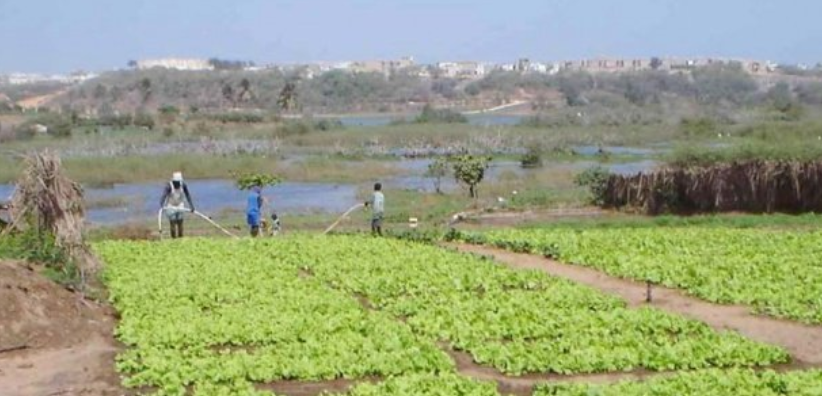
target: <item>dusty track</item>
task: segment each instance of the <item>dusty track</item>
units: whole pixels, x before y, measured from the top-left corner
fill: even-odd
[[[701,321],[717,329],[732,329],[753,340],[780,346],[787,350],[799,365],[822,365],[822,327],[804,325],[799,323],[771,318],[752,314],[750,307],[713,304],[687,295],[681,291],[655,286],[652,293],[654,301],[646,303],[646,284],[612,277],[595,270],[583,267],[564,264],[533,255],[512,253],[504,250],[482,246],[466,245],[448,245],[463,252],[479,254],[492,257],[496,260],[513,268],[524,269],[535,269],[595,288],[609,294],[621,297],[632,307],[649,305],[665,311],[678,314]]]

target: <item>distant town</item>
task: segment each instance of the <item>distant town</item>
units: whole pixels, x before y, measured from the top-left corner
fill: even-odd
[[[400,72],[411,74],[423,78],[479,79],[495,71],[548,74],[557,74],[564,71],[578,71],[592,73],[618,73],[656,70],[674,73],[687,71],[695,68],[719,64],[737,64],[744,70],[753,75],[777,74],[784,70],[806,70],[819,69],[821,65],[781,65],[774,62],[763,60],[709,57],[686,58],[682,57],[622,58],[598,58],[544,62],[522,58],[510,63],[493,63],[478,61],[443,61],[430,64],[416,63],[413,57],[403,57],[398,59],[324,62],[297,64],[280,64],[258,65],[252,62],[189,58],[171,58],[132,60],[127,63],[127,69],[139,70],[162,69],[185,71],[242,70],[253,72],[273,70],[295,73],[302,78],[310,79],[327,72],[338,71],[353,73],[379,73],[388,76]],[[68,74],[49,75],[28,73],[13,73],[0,76],[0,84],[19,85],[46,82],[71,84],[78,83],[97,77],[101,72],[78,71]]]

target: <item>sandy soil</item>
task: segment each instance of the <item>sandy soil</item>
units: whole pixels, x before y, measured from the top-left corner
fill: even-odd
[[[42,277],[32,267],[20,262],[0,262],[0,359],[0,392],[5,396],[103,395],[124,395],[130,393],[120,387],[120,378],[115,371],[114,358],[120,347],[112,336],[115,322],[112,311],[108,308],[86,300]]]

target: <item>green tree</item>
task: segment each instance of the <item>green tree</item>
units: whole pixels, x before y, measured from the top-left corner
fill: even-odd
[[[150,115],[145,113],[139,113],[133,117],[133,122],[134,126],[139,127],[145,128],[149,130],[153,130],[155,126],[155,122],[154,118]]]
[[[297,98],[297,87],[296,83],[293,79],[292,81],[288,81],[280,92],[277,102],[278,107],[283,111],[287,112],[296,108]]]
[[[593,77],[589,74],[584,72],[577,72],[573,73],[564,73],[559,76],[557,82],[557,88],[564,96],[568,105],[571,106],[581,106],[587,104],[588,102],[584,95],[586,91],[593,89],[594,85]]]
[[[587,188],[589,191],[589,198],[591,203],[601,206],[604,205],[607,200],[606,194],[607,194],[608,185],[611,174],[606,168],[600,166],[596,166],[586,170],[575,176],[574,183],[578,186]]]
[[[663,61],[658,57],[652,57],[650,63],[650,65],[651,69],[655,70],[659,70],[663,65]]]
[[[97,84],[94,90],[93,94],[93,98],[96,100],[101,100],[105,98],[108,93],[108,90],[105,85],[99,84]]]
[[[163,124],[171,124],[175,122],[180,114],[180,110],[176,107],[172,105],[165,105],[159,108],[160,119]]]
[[[152,82],[148,77],[144,77],[139,83],[138,87],[142,97],[142,104],[144,105],[150,101],[152,94]]]
[[[453,169],[456,180],[466,185],[469,190],[469,195],[472,199],[478,197],[477,187],[482,181],[484,177],[485,171],[489,168],[491,157],[487,156],[476,156],[468,154],[464,154],[453,157],[450,161]]]
[[[222,95],[225,100],[231,104],[231,107],[236,107],[234,106],[235,102],[235,95],[234,90],[230,83],[225,83],[222,88]]]
[[[441,186],[442,178],[446,176],[448,171],[448,162],[447,158],[443,157],[437,157],[429,164],[425,176],[432,179],[437,194],[442,194]]]
[[[251,82],[247,78],[243,78],[239,84],[240,88],[238,95],[239,100],[242,102],[246,102],[250,101],[253,97],[253,93],[251,90]]]
[[[415,120],[416,123],[440,123],[444,124],[463,123],[468,123],[467,117],[460,113],[450,109],[436,109],[429,104],[426,104],[421,113]]]
[[[281,182],[280,178],[274,175],[258,173],[241,173],[231,172],[232,175],[235,179],[235,183],[240,190],[248,190],[255,186],[262,187],[275,185]]]
[[[694,88],[696,92],[696,96],[698,101],[704,104],[714,105],[724,102],[729,102],[733,104],[741,104],[747,100],[750,96],[758,90],[758,86],[755,80],[747,73],[742,68],[740,64],[733,64],[729,65],[717,65],[699,68],[693,71]]]
[[[528,145],[526,153],[522,157],[520,161],[522,168],[538,168],[543,166],[543,162],[542,158],[544,151],[543,146],[537,142],[535,142]]]

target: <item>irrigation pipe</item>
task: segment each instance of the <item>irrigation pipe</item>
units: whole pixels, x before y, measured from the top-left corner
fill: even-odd
[[[331,231],[344,219],[352,212],[364,206],[365,205],[361,203],[351,207],[330,226],[325,230],[323,234],[327,234]]]
[[[215,222],[209,217],[198,211],[194,211],[190,212],[198,216],[225,234],[229,236],[238,239],[240,238]],[[163,211],[168,208],[161,208],[158,213],[158,227],[160,235],[162,235],[162,217]]]

